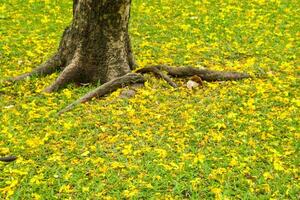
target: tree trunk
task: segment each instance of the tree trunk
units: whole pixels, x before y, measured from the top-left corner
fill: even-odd
[[[206,69],[200,69],[192,67],[172,67],[161,65],[145,67],[133,73],[129,73],[134,69],[135,63],[133,57],[128,30],[128,26],[130,15],[131,0],[73,0],[73,19],[71,24],[64,32],[57,52],[47,61],[30,72],[10,79],[7,82],[13,82],[21,80],[34,75],[47,75],[53,73],[57,70],[61,70],[61,73],[54,83],[44,90],[46,92],[52,92],[61,88],[70,82],[87,83],[100,83],[100,86],[73,103],[60,113],[67,111],[79,103],[87,101],[95,97],[101,97],[121,87],[133,84],[140,84],[145,82],[144,73],[152,73],[168,82],[173,88],[178,86],[169,76],[176,77],[189,77],[194,76],[198,80],[213,81],[236,80],[250,77],[248,74],[235,72],[223,72]]]
[[[58,56],[60,59],[60,67],[63,71],[56,81],[45,90],[51,92],[60,88],[69,82],[92,83],[99,82],[102,84],[128,73],[133,69],[134,63],[131,48],[130,40],[128,32],[128,25],[130,13],[131,0],[116,0],[112,1],[102,0],[73,0],[73,20],[70,26],[64,32],[58,50]]]

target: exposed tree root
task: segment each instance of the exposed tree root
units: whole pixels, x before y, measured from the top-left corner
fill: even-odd
[[[86,83],[91,83],[100,82],[104,84],[80,98],[59,112],[60,114],[69,110],[78,104],[89,100],[95,97],[100,97],[112,92],[121,87],[137,83],[145,83],[143,73],[153,73],[155,76],[163,79],[173,87],[177,88],[177,84],[169,77],[198,77],[200,85],[202,81],[216,81],[237,80],[250,77],[247,73],[216,71],[191,67],[172,67],[164,65],[149,66],[138,70],[136,73],[129,73],[135,69],[136,65],[133,54],[130,38],[128,32],[128,25],[130,16],[131,0],[111,1],[101,1],[73,0],[73,19],[71,24],[64,32],[58,49],[56,54],[46,62],[30,72],[8,80],[13,83],[34,75],[43,76],[48,75],[54,72],[58,69],[63,70],[59,76],[44,92],[53,92],[58,90],[71,82]],[[129,91],[121,96],[125,98],[134,95],[134,91]]]
[[[70,64],[67,66],[65,68],[61,73],[58,78],[54,81],[54,83],[45,89],[43,91],[48,93],[56,91],[72,81],[74,81],[79,74],[80,66],[80,51],[78,48],[75,53],[73,58]]]
[[[155,66],[150,66],[137,70],[137,73],[129,73],[121,77],[115,79],[104,84],[100,86],[94,90],[88,93],[76,101],[69,105],[58,113],[59,115],[65,112],[69,111],[77,105],[81,103],[86,102],[90,100],[95,97],[101,97],[114,91],[122,87],[133,84],[140,83],[144,83],[145,81],[144,77],[140,74],[152,73],[158,77],[163,79],[168,82],[171,86],[176,88],[177,84],[167,75],[174,77],[186,77],[199,76],[202,80],[209,81],[220,81],[233,80],[237,80],[245,78],[250,78],[250,74],[234,72],[218,71],[203,69],[196,68],[192,67],[173,67],[162,65],[157,65]],[[166,71],[168,75],[165,74],[161,71]]]
[[[223,71],[217,71],[205,69],[201,69],[193,67],[172,67],[164,65],[156,65],[154,66],[148,66],[138,70],[134,73],[129,73],[121,77],[112,80],[100,86],[94,90],[88,93],[76,101],[72,103],[58,113],[59,115],[72,109],[78,104],[88,101],[95,97],[101,97],[114,91],[120,88],[125,86],[140,83],[144,84],[145,80],[142,74],[149,73],[153,73],[157,77],[164,79],[168,83],[174,88],[178,87],[176,83],[172,81],[172,79],[168,76],[182,78],[195,76],[199,76],[202,80],[207,81],[218,81],[237,80],[252,77],[246,73],[233,72]],[[60,75],[54,82],[54,83],[44,90],[44,92],[52,92],[56,91],[64,86],[80,77],[80,72],[82,63],[81,58],[80,51],[79,47],[75,52],[75,53],[71,62],[68,66],[64,68]],[[42,76],[50,74],[55,72],[57,68],[61,66],[61,60],[58,54],[53,56],[53,57],[43,64],[29,73],[24,74],[9,80],[10,82],[14,82],[19,81],[31,76],[36,75]],[[166,75],[163,71],[167,71]]]
[[[139,83],[144,83],[145,81],[144,77],[140,74],[134,73],[129,73],[123,76],[112,80],[106,83],[105,83],[92,91],[88,93],[79,99],[69,105],[65,108],[58,112],[59,115],[70,110],[80,103],[83,103],[88,101],[95,97],[101,97],[114,91],[118,89],[119,88],[129,85]]]
[[[55,72],[59,68],[61,64],[61,60],[59,55],[57,54],[55,54],[49,59],[38,67],[32,70],[31,72],[20,75],[16,77],[11,78],[5,81],[7,83],[11,83],[20,81],[32,76],[44,76],[49,75]]]
[[[162,70],[167,72],[167,74],[173,77],[181,77],[181,78],[194,76],[195,75],[199,76],[202,80],[211,82],[214,81],[238,80],[251,77],[249,74],[245,73],[233,72],[221,71],[217,71],[205,69],[201,69],[193,67],[172,67],[164,65],[156,65],[154,66],[150,66],[137,70],[137,73],[141,73],[142,74],[152,72],[156,70],[157,69]]]
[[[134,70],[135,69],[137,65],[134,58],[133,54],[132,49],[131,41],[128,32],[126,35],[126,45],[127,57],[129,66],[131,70]]]
[[[172,79],[167,75],[162,72],[159,67],[153,66],[151,67],[146,67],[142,69],[137,71],[137,72],[142,74],[147,73],[152,73],[158,77],[163,79],[173,87],[176,88],[178,87],[176,83],[172,81]]]
[[[17,159],[17,157],[15,156],[9,156],[5,157],[0,157],[0,161],[5,162],[11,162]]]

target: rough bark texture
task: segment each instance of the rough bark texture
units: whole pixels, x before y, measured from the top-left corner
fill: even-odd
[[[147,73],[153,73],[156,77],[161,78],[163,79],[173,87],[176,88],[178,87],[176,83],[172,81],[172,79],[166,74],[165,74],[162,72],[160,67],[154,66],[150,66],[148,67],[147,67],[137,70],[137,72],[142,74]]]
[[[42,65],[30,72],[11,79],[8,81],[18,81],[34,75],[47,75],[53,73],[58,70],[63,71],[52,85],[45,89],[46,92],[52,92],[57,90],[71,82],[90,83],[100,83],[102,84],[131,72],[135,65],[132,52],[128,30],[128,24],[130,16],[130,12],[131,0],[116,0],[112,1],[104,0],[73,0],[73,19],[71,25],[64,31],[57,53]]]
[[[54,91],[68,82],[73,81],[85,83],[90,82],[97,82],[104,83],[116,78],[124,75],[130,72],[134,62],[132,57],[130,41],[128,34],[128,26],[131,0],[117,0],[113,1],[101,0],[73,0],[73,20],[71,26],[66,29],[64,33],[58,50],[62,64],[63,72],[55,83],[46,90],[50,91]]]
[[[154,66],[149,66],[141,69],[136,72],[141,73],[143,73],[141,74],[152,72],[156,70],[165,71],[167,72],[167,74],[173,77],[185,78],[186,77],[191,77],[195,75],[199,76],[202,80],[210,82],[215,81],[223,81],[234,80],[238,80],[246,78],[250,78],[250,75],[246,73],[233,72],[227,71],[218,71],[206,69],[202,69],[193,67],[172,67],[164,65],[158,65]]]
[[[178,86],[170,77],[186,77],[197,76],[200,80],[211,81],[236,80],[251,77],[247,74],[234,72],[224,72],[188,67],[171,67],[163,65],[151,66],[136,71],[140,74],[130,73],[135,67],[128,29],[130,14],[131,0],[73,0],[73,19],[71,24],[64,32],[57,52],[46,62],[30,72],[11,79],[12,82],[21,80],[34,75],[47,75],[53,73],[58,70],[61,71],[60,76],[48,87],[43,91],[50,92],[56,91],[71,82],[84,83],[98,83],[102,84],[101,86],[81,98],[66,108],[62,112],[69,110],[77,104],[87,101],[94,97],[100,97],[128,84],[143,83],[145,80],[141,74],[152,73],[168,82],[173,88]],[[127,94],[124,96],[131,96],[131,94]]]

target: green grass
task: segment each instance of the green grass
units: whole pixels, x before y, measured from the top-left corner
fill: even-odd
[[[235,82],[205,83],[205,87],[191,92],[180,82],[181,87],[175,90],[162,81],[149,77],[146,87],[139,90],[137,96],[128,100],[117,99],[118,91],[108,97],[84,104],[58,118],[56,112],[91,89],[92,87],[79,88],[71,85],[55,94],[47,95],[40,92],[58,76],[57,74],[42,78],[33,78],[0,90],[0,155],[14,154],[19,157],[17,161],[9,164],[0,163],[0,199],[121,199],[184,199],[299,199],[299,156],[300,122],[299,43],[299,0],[250,1],[226,0],[214,1],[174,0],[166,1],[134,0],[130,29],[137,61],[140,66],[162,63],[172,65],[204,65],[211,69],[245,71],[255,76],[254,79]],[[72,1],[26,0],[2,0],[0,6],[0,80],[29,71],[50,56],[56,49],[64,29],[71,21]]]

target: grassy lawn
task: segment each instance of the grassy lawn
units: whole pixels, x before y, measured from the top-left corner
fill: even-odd
[[[80,88],[73,85],[54,94],[45,94],[40,92],[55,79],[58,74],[42,78],[33,78],[5,88],[0,87],[0,155],[18,155],[17,161],[8,164],[0,163],[0,199],[174,199],[300,199],[299,155],[300,147],[300,80],[299,43],[300,33],[300,2],[296,0],[253,0],[249,1],[231,0],[167,0],[133,0],[130,30],[137,62],[142,67],[149,64],[157,64],[205,66],[211,69],[245,71],[256,78],[235,82],[205,83],[205,87],[192,91],[185,88],[183,80],[175,80],[183,86],[176,90],[149,75],[145,88],[140,89],[133,99],[117,99],[119,90],[108,97],[81,105],[60,117],[56,116],[56,112],[88,91],[94,86]],[[48,58],[56,50],[63,30],[71,22],[72,2],[68,0],[0,0],[0,80],[29,71]]]

